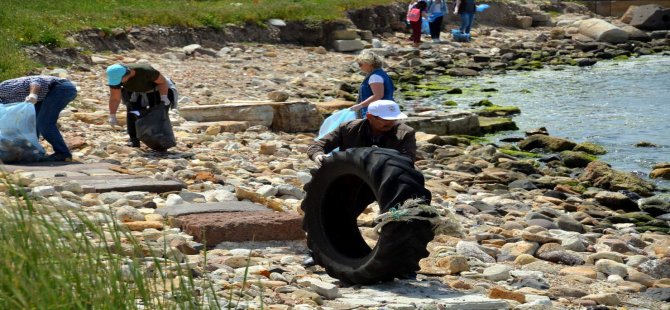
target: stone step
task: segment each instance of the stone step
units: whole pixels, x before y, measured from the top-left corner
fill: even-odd
[[[263,205],[261,205],[247,201],[222,201],[224,202],[200,203],[188,203],[160,208],[155,210],[155,213],[160,214],[166,218],[186,215],[207,213],[228,212],[241,212],[245,211],[249,212],[258,211],[272,211]]]
[[[358,39],[353,39],[355,40],[334,40],[334,49],[338,52],[349,52],[362,50],[365,48],[365,44],[362,40]]]
[[[83,185],[94,188],[97,193],[116,191],[120,192],[143,191],[147,192],[160,193],[176,191],[186,188],[185,184],[179,181],[169,180],[162,181],[142,176],[128,175],[119,174],[117,175],[105,175],[83,176],[61,177],[54,178],[54,182],[66,182],[72,180],[76,181]]]
[[[339,290],[342,296],[332,301],[328,301],[323,305],[338,309],[364,307],[381,307],[395,309],[415,309],[435,307],[441,309],[454,309],[465,310],[509,309],[508,301],[497,299],[491,299],[481,294],[467,294],[444,286],[441,282],[408,280],[402,280],[397,282],[391,282],[361,287],[346,287]],[[397,285],[404,282],[412,285]]]
[[[223,132],[242,132],[250,127],[248,122],[244,121],[220,121],[216,122],[186,122],[179,126],[190,130],[199,133],[203,132],[214,135]]]
[[[143,176],[123,174],[124,169],[119,166],[107,163],[96,163],[61,162],[57,163],[35,163],[20,165],[5,165],[1,167],[9,173],[21,171],[20,176],[26,179],[49,179],[54,186],[70,181],[76,181],[87,188],[87,192],[95,192],[99,193],[113,191],[125,192],[136,191],[145,191],[159,193],[174,191],[178,191],[186,187],[182,182],[170,180],[162,181]]]
[[[248,205],[240,204],[235,204],[228,210],[216,211],[216,209],[228,209],[225,205],[231,202],[227,202],[220,206],[213,205],[189,206],[183,208],[195,208],[204,213],[195,213],[168,217],[170,226],[180,228],[186,233],[195,237],[196,241],[213,247],[222,242],[230,241],[234,242],[249,241],[294,240],[305,239],[305,234],[302,228],[302,218],[299,214],[292,212],[276,212],[255,204]],[[168,211],[177,214],[182,211],[174,210]]]
[[[315,131],[319,129],[323,118],[314,104],[304,101],[277,102],[263,101],[231,101],[223,104],[215,105],[208,105],[184,107],[180,108],[180,115],[188,121],[199,122],[242,121],[246,122],[251,126],[262,125],[271,128],[276,131],[293,132]]]

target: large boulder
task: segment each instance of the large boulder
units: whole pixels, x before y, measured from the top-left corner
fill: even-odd
[[[272,128],[277,131],[292,132],[314,131],[318,130],[323,121],[323,117],[314,104],[307,102],[283,102],[281,103],[273,103],[272,106],[274,109],[274,117],[272,123]]]
[[[603,162],[599,161],[594,161],[589,163],[579,178],[580,181],[590,182],[594,186],[612,191],[625,190],[631,191],[639,194],[643,196],[651,196],[656,187],[654,184],[644,180],[631,173],[627,173],[613,170],[610,166]]]
[[[291,132],[312,131],[318,130],[323,118],[317,109],[315,105],[308,102],[298,101],[289,102],[243,101],[234,101],[223,104],[182,107],[179,111],[180,115],[188,121],[203,122],[238,121],[246,122],[250,126],[263,125],[277,131]]]
[[[461,134],[466,135],[479,135],[480,131],[480,126],[478,117],[475,114],[466,112],[456,112],[447,114],[420,116],[412,116],[405,120],[405,124],[413,128],[417,131],[421,131],[432,134],[441,135],[457,135]]]
[[[235,121],[244,121],[248,122],[250,126],[262,125],[268,127],[272,125],[274,114],[274,110],[270,102],[240,102],[238,103],[227,103],[216,105],[205,105],[180,107],[179,114],[185,119],[189,121],[202,122]]]
[[[670,9],[661,6],[656,4],[649,4],[630,8],[628,9],[632,12],[626,12],[623,16],[630,16],[630,25],[643,30],[666,30],[670,29]]]
[[[537,148],[544,149],[555,152],[562,151],[572,150],[576,145],[576,143],[565,139],[540,134],[536,134],[528,137],[522,141],[518,143],[518,147],[523,150],[529,151]]]
[[[621,43],[627,41],[629,37],[628,33],[621,29],[603,20],[595,18],[584,20],[579,23],[579,29],[580,33],[593,39],[597,41],[612,43]]]

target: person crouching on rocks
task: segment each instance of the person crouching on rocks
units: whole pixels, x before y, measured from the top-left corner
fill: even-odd
[[[126,65],[118,64],[110,65],[106,70],[108,85],[110,87],[109,110],[109,124],[113,126],[119,125],[116,116],[119,105],[122,100],[126,107],[127,132],[129,136],[129,141],[127,145],[131,147],[140,147],[140,141],[137,134],[135,122],[145,114],[142,114],[150,108],[160,104],[169,107],[176,107],[176,91],[172,82],[149,64],[130,64]]]
[[[308,147],[307,154],[320,168],[325,155],[337,148],[341,151],[351,148],[376,146],[382,148],[394,149],[414,161],[416,157],[416,142],[414,129],[397,121],[408,117],[399,110],[398,104],[390,100],[379,100],[369,104],[366,119],[358,119],[341,124],[334,130],[320,139],[315,141]]]
[[[3,81],[0,85],[0,103],[29,102],[35,104],[37,136],[42,135],[47,142],[52,146],[54,153],[42,159],[42,161],[51,162],[72,161],[72,155],[57,126],[57,122],[60,112],[72,101],[77,97],[77,90],[74,84],[70,80],[52,76],[38,75],[40,76],[29,76]]]

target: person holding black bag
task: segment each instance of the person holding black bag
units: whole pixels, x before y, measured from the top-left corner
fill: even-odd
[[[160,151],[164,151],[175,144],[171,126],[167,117],[167,109],[176,107],[177,97],[176,89],[173,83],[149,64],[113,64],[106,69],[108,84],[110,88],[109,109],[109,124],[113,126],[119,125],[115,115],[122,100],[127,107],[127,130],[129,137],[128,146],[139,147],[141,140],[151,148]],[[149,124],[155,127],[151,131],[158,135],[164,135],[167,140],[173,140],[163,142],[158,139],[141,139],[143,132],[138,132],[137,123],[143,118],[150,116],[152,120],[167,122],[167,124]]]

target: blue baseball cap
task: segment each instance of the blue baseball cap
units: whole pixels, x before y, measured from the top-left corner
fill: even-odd
[[[108,86],[117,86],[121,84],[122,80],[122,78],[126,75],[128,71],[127,67],[124,66],[120,64],[115,64],[108,67],[107,67],[106,71],[108,82]]]

